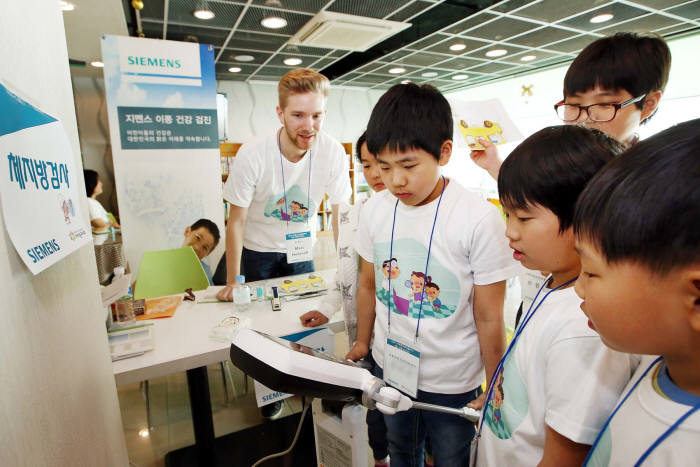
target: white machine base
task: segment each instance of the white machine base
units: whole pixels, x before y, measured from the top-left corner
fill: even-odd
[[[367,429],[365,421],[366,409],[359,404],[349,402],[343,406],[340,417],[324,409],[321,399],[314,399],[311,406],[313,415],[317,462],[319,467],[366,467],[368,460],[368,452]]]

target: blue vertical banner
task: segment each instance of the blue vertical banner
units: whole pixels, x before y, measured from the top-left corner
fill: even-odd
[[[125,252],[132,270],[137,270],[143,251],[176,248],[182,245],[184,230],[202,217],[211,220],[224,232],[220,169],[214,58],[213,45],[119,36],[102,36],[102,45],[105,85],[116,186]],[[214,269],[222,248],[203,260]]]
[[[6,229],[20,257],[33,274],[37,274],[64,258],[82,246],[92,241],[89,225],[85,221],[88,217],[80,211],[86,195],[77,182],[82,175],[82,167],[75,164],[75,156],[71,148],[65,129],[60,121],[21,97],[7,86],[0,82],[0,168],[0,197]]]

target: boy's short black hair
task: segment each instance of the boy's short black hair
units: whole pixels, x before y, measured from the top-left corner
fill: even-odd
[[[198,220],[189,227],[192,231],[196,230],[200,228],[204,228],[208,230],[214,238],[214,244],[213,249],[218,245],[220,238],[220,233],[218,228],[215,223],[208,219],[203,218]]]
[[[95,189],[98,183],[99,177],[98,173],[96,171],[89,169],[84,169],[84,175],[86,192],[88,197],[92,197]]]
[[[498,187],[501,202],[506,209],[524,209],[535,205],[539,205],[551,211],[557,216],[562,233],[572,225],[576,200],[590,179],[609,161],[622,151],[622,145],[602,132],[575,125],[564,125],[545,128],[530,136],[513,150],[504,162],[499,172]]]
[[[442,143],[453,138],[453,120],[450,105],[443,95],[433,86],[426,84],[419,86],[413,83],[394,85],[380,98],[372,111],[366,131],[368,150],[377,157],[384,150],[403,152],[413,149],[422,149],[440,160]]]
[[[356,154],[355,154],[357,161],[361,163],[361,151],[362,145],[366,143],[366,131],[364,131],[358,139],[356,143]]]
[[[574,227],[577,237],[594,245],[609,263],[629,261],[648,267],[652,272],[663,275],[677,268],[700,263],[700,118],[671,127],[637,144],[609,164],[592,180],[579,199],[575,212]]]
[[[564,98],[590,90],[597,86],[610,90],[626,90],[634,97],[665,89],[671,65],[671,53],[664,39],[657,35],[622,32],[594,41],[582,50],[571,64],[564,78]],[[635,103],[639,109],[643,109],[644,101]]]

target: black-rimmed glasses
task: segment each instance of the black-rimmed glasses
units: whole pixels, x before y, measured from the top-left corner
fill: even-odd
[[[596,122],[607,122],[613,120],[620,109],[634,103],[641,101],[647,95],[642,95],[628,100],[621,103],[609,103],[593,104],[586,106],[581,106],[577,104],[566,104],[563,100],[553,106],[557,114],[558,118],[567,123],[578,121],[582,111],[586,112],[590,120]]]

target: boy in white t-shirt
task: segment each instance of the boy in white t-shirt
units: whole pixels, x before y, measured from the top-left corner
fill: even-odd
[[[515,258],[530,270],[548,270],[551,274],[522,318],[489,386],[477,437],[476,466],[559,466],[580,465],[638,362],[637,358],[608,349],[588,326],[573,286],[580,269],[580,259],[575,251],[572,223],[576,200],[588,181],[623,148],[618,142],[598,131],[576,126],[557,126],[543,129],[528,138],[513,151],[503,164],[498,179],[499,194],[507,219],[506,233]]]
[[[316,236],[317,210],[326,194],[332,209],[333,232],[337,235],[337,216],[338,204],[347,200],[351,193],[348,172],[348,158],[340,143],[320,131],[325,115],[329,81],[323,75],[308,69],[295,69],[284,75],[278,84],[279,103],[277,111],[282,127],[240,148],[223,190],[223,196],[231,205],[226,231],[227,285],[216,296],[221,300],[231,300],[235,277],[243,272],[250,281],[314,271],[311,249]],[[296,257],[290,256],[288,234],[298,234],[291,251],[307,253]]]
[[[660,358],[646,357],[624,392],[615,410],[597,439],[585,464],[591,466],[682,466],[697,465],[700,458],[700,315],[700,140],[700,119],[678,125],[640,142],[603,169],[584,191],[577,206],[574,225],[582,267],[576,290],[583,300],[582,309],[607,346],[620,351],[662,356]]]
[[[396,85],[382,96],[373,110],[367,128],[368,150],[376,156],[387,190],[372,197],[362,210],[355,247],[362,260],[357,299],[358,321],[357,340],[346,358],[359,359],[367,355],[373,330],[372,356],[377,363],[373,373],[419,401],[462,408],[470,402],[478,406],[484,367],[490,377],[504,348],[503,303],[506,279],[517,274],[518,266],[510,257],[505,240],[503,220],[494,206],[463,188],[456,181],[440,176],[440,167],[448,163],[451,154],[453,125],[450,105],[432,85]],[[474,425],[465,419],[449,415],[410,410],[386,417],[391,466],[423,465],[423,444],[427,434],[430,439],[436,465],[466,466]],[[432,285],[428,296],[427,284]]]

